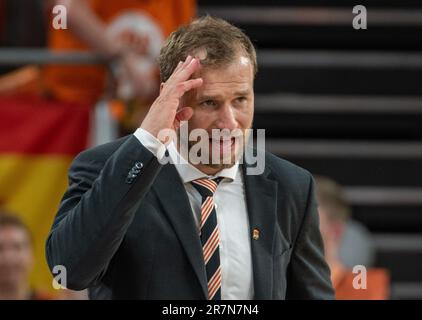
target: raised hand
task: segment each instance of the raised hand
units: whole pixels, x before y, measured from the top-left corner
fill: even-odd
[[[151,106],[149,111],[142,123],[140,127],[147,131],[157,138],[159,137],[159,132],[164,129],[169,129],[176,130],[180,127],[180,122],[189,120],[193,114],[193,109],[188,106],[180,106],[180,99],[185,93],[193,89],[200,87],[203,83],[202,78],[190,79],[193,73],[198,70],[200,66],[200,62],[198,59],[188,56],[184,62],[180,61],[170,77],[163,85],[161,89],[160,94]],[[161,141],[165,142],[169,141]]]

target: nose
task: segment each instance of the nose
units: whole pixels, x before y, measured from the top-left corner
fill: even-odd
[[[236,111],[230,103],[226,103],[220,107],[218,111],[218,117],[217,122],[216,124],[219,129],[229,129],[230,131],[235,129],[238,128],[238,123],[236,117]]]

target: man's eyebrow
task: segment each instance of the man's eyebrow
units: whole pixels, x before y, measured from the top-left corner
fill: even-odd
[[[217,100],[221,99],[221,95],[217,95],[201,94],[202,95],[198,95],[197,99],[200,100],[204,100],[202,101],[209,100]]]
[[[218,94],[214,95],[208,94],[201,94],[197,96],[198,101],[199,100],[204,100],[202,101],[209,100],[219,100],[223,97],[222,96]],[[251,91],[248,89],[243,90],[237,91],[233,94],[236,96],[245,96],[249,95]]]
[[[235,92],[236,97],[237,96],[245,96],[249,95],[251,91],[248,89],[244,89],[246,90],[242,90]]]

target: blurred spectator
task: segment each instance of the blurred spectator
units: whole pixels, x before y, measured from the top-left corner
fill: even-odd
[[[364,265],[371,268],[374,264],[375,256],[375,249],[371,234],[363,224],[352,219],[347,219],[344,228],[344,230],[339,249],[339,258],[346,266],[351,268],[357,265]]]
[[[34,262],[32,236],[27,226],[16,215],[0,211],[0,300],[50,300],[54,299],[67,300],[84,300],[88,299],[87,291],[59,290],[55,296],[32,288],[29,281],[29,276],[32,271]]]
[[[326,260],[330,267],[332,283],[336,291],[336,299],[343,300],[389,299],[389,277],[387,271],[382,269],[368,268],[368,266],[364,265],[367,268],[366,289],[358,288],[354,288],[353,284],[354,280],[357,275],[353,273],[351,268],[347,267],[340,258],[339,249],[342,242],[347,222],[350,218],[351,210],[344,195],[342,188],[334,181],[325,177],[315,177],[316,185],[316,193],[319,206],[318,208],[320,216],[320,228],[324,244]]]
[[[65,101],[77,102],[93,105],[101,98],[111,101],[116,97],[119,102],[114,101],[109,109],[129,131],[138,126],[152,101],[157,95],[159,88],[158,70],[156,62],[163,40],[177,27],[188,22],[195,14],[196,7],[195,0],[54,0],[55,5],[64,5],[67,9],[67,19],[69,30],[55,29],[50,25],[48,39],[49,47],[54,50],[95,50],[108,60],[115,85],[112,90],[109,84],[104,97],[104,90],[107,84],[106,77],[108,72],[104,66],[50,66],[45,69],[45,88],[50,96]]]
[[[29,277],[34,263],[32,241],[30,233],[26,226],[17,216],[0,211],[0,300],[51,300],[53,296],[45,294],[31,288],[29,281]]]

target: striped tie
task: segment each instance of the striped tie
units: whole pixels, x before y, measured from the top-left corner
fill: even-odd
[[[219,231],[217,223],[217,217],[214,205],[214,197],[213,197],[218,185],[222,178],[210,179],[205,178],[192,181],[192,185],[196,188],[202,197],[200,231],[200,236],[203,249],[203,254],[205,263],[208,285],[208,300],[221,300],[221,272],[219,248]]]

